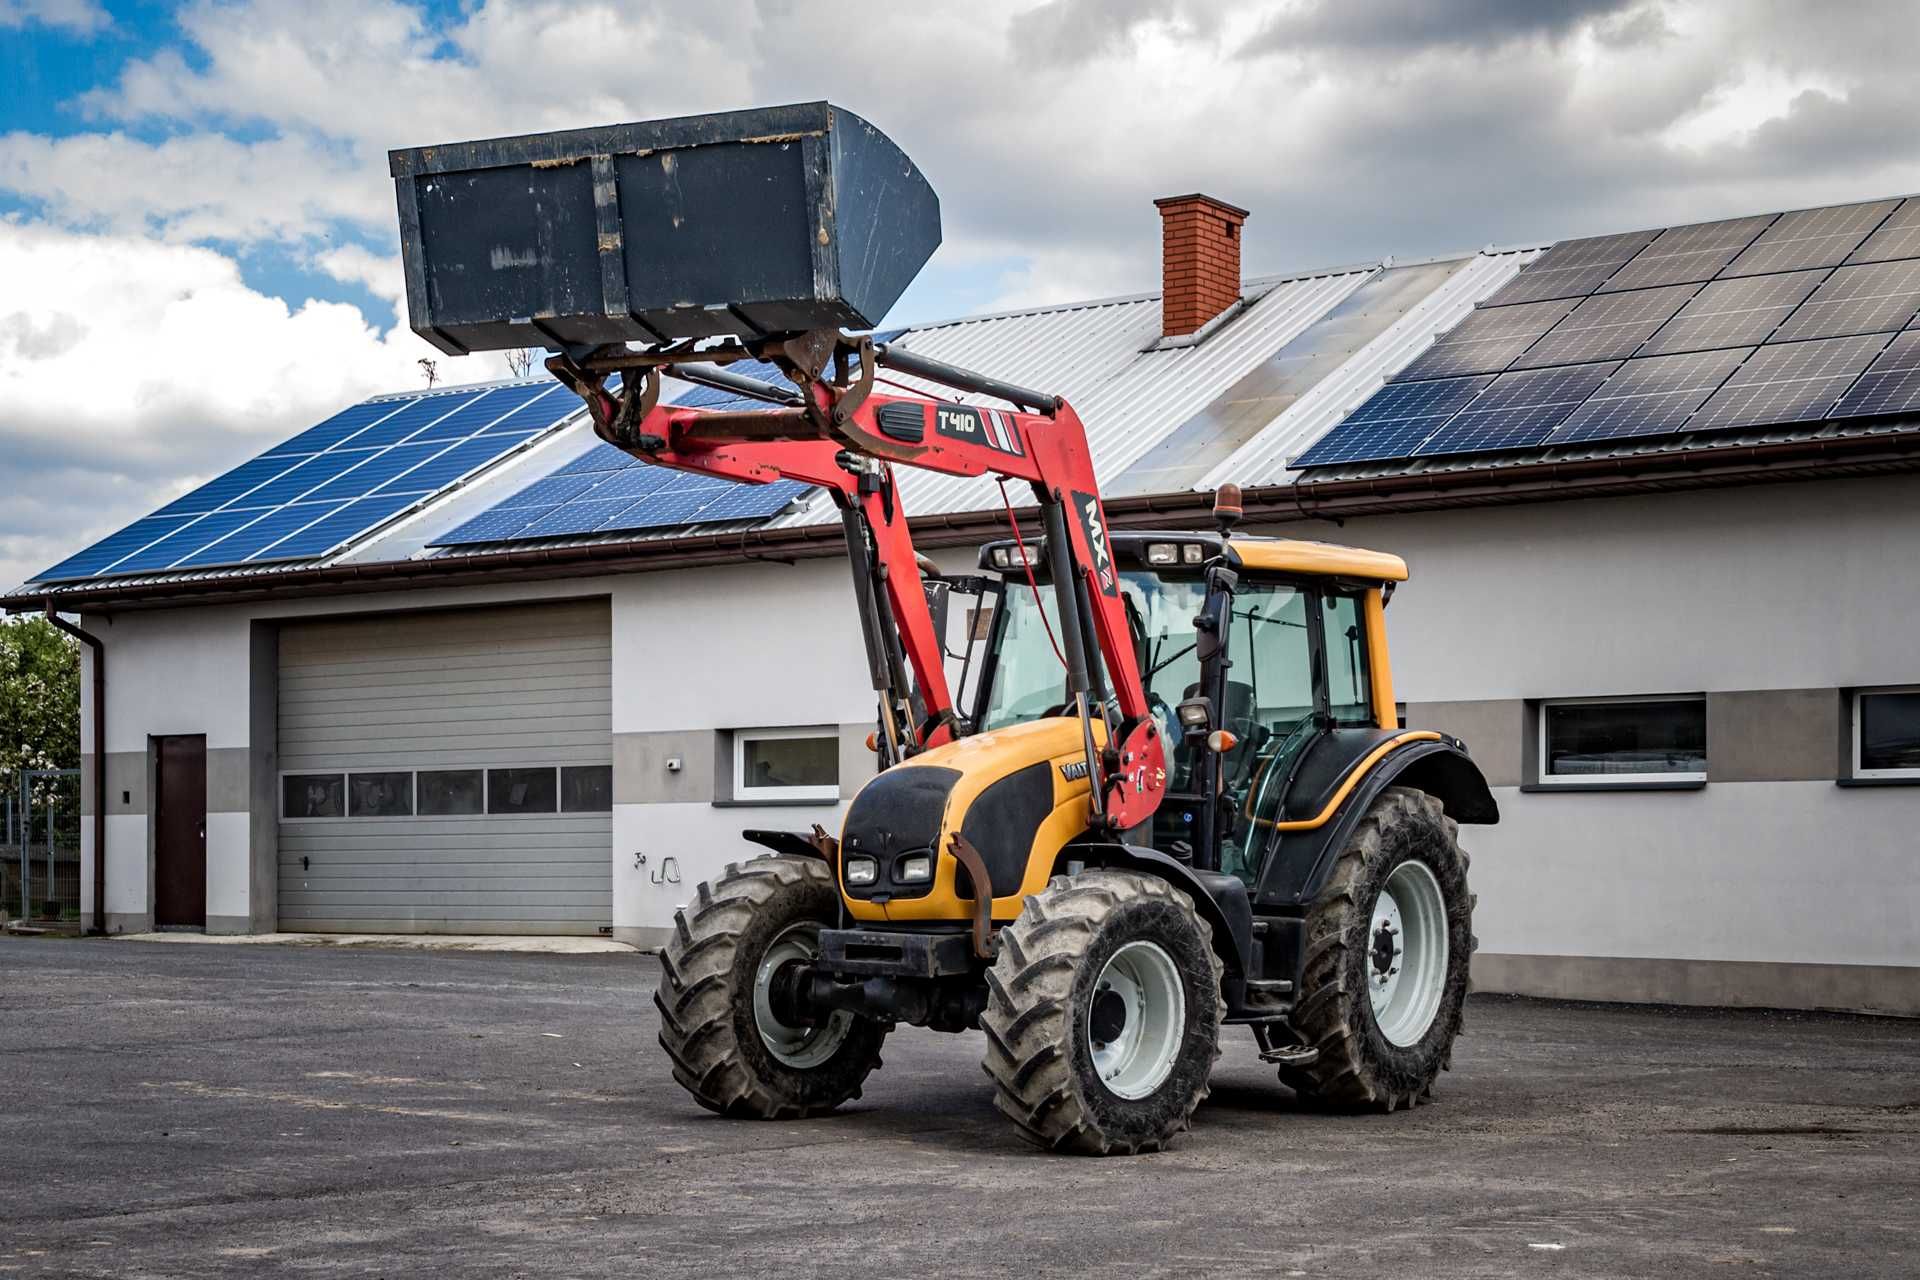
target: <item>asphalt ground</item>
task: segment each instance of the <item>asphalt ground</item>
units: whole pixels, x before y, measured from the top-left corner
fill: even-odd
[[[654,961],[643,956],[556,956],[0,938],[0,1275],[731,1276],[1655,1276],[1920,1275],[1920,1023],[1844,1017],[1566,1005],[1475,996],[1455,1061],[1432,1105],[1390,1116],[1329,1116],[1302,1109],[1235,1029],[1193,1132],[1166,1154],[1108,1160],[1053,1157],[1026,1149],[993,1109],[978,1037],[896,1032],[863,1099],[832,1118],[785,1124],[724,1121],[697,1109],[672,1081],[654,1038]]]

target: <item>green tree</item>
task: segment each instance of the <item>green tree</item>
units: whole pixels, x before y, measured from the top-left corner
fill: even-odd
[[[0,618],[0,774],[23,769],[75,768],[80,764],[80,660],[77,643],[40,616]]]

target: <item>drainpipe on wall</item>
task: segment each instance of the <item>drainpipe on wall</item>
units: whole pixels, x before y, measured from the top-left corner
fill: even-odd
[[[92,712],[95,767],[92,781],[93,799],[93,899],[94,933],[106,933],[104,894],[106,813],[106,763],[104,645],[99,638],[56,614],[52,599],[45,603],[45,617],[52,625],[87,645],[92,651]]]

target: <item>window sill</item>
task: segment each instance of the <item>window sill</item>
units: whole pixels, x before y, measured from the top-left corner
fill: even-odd
[[[1907,777],[1864,778],[1854,777],[1838,778],[1835,785],[1844,788],[1905,787],[1920,786],[1920,776]]]
[[[816,808],[833,806],[841,803],[841,798],[837,796],[831,799],[821,798],[768,799],[716,799],[710,802],[712,807],[723,808],[811,807]]]
[[[1524,794],[1587,793],[1594,792],[1671,791],[1696,791],[1704,789],[1708,784],[1707,779],[1697,780],[1614,782],[1523,783],[1518,789]]]

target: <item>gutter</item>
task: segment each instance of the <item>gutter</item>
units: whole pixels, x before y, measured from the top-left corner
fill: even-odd
[[[1271,525],[1441,509],[1502,505],[1920,470],[1920,429],[1876,436],[1856,436],[1481,469],[1277,485],[1245,493],[1247,518]],[[720,566],[760,560],[786,562],[845,554],[843,533],[837,522],[721,535],[705,534],[647,541],[554,547],[527,547],[497,552],[318,567],[240,576],[219,575],[117,588],[111,583],[49,597],[66,610],[165,608],[217,600],[228,603],[459,586],[473,583],[577,577]],[[1211,493],[1186,492],[1110,499],[1103,504],[1110,523],[1116,528],[1203,527],[1213,519]],[[997,509],[909,517],[915,543],[927,548],[971,545],[1004,534],[1006,515]],[[14,596],[0,601],[10,613],[37,609],[40,599]]]
[[[92,651],[91,701],[93,726],[94,766],[92,782],[93,800],[93,896],[94,934],[106,933],[104,884],[105,876],[106,811],[105,650],[103,641],[79,626],[68,622],[57,613],[52,597],[45,601],[45,617],[54,627],[86,644]]]

